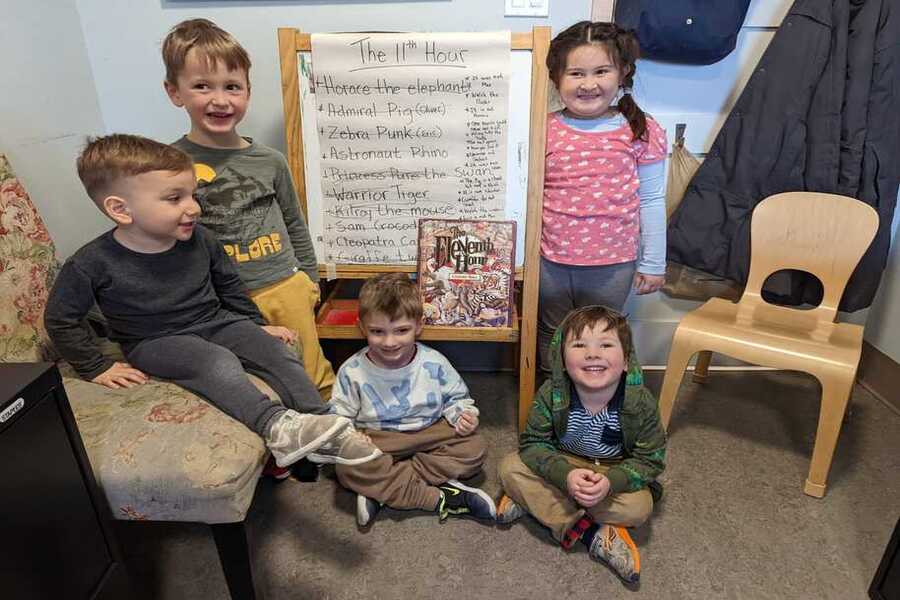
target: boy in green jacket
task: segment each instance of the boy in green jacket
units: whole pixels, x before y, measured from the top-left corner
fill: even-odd
[[[624,316],[603,306],[587,306],[571,312],[556,331],[549,350],[553,376],[540,387],[519,442],[519,451],[503,458],[498,470],[505,494],[498,506],[497,522],[510,523],[528,512],[547,527],[566,550],[580,539],[588,548],[590,557],[609,566],[627,585],[639,582],[640,556],[625,527],[639,526],[650,516],[654,501],[661,497],[661,487],[655,478],[664,470],[666,436],[659,419],[657,401],[643,385],[641,370],[634,360],[630,366],[625,358],[632,356],[631,330]]]

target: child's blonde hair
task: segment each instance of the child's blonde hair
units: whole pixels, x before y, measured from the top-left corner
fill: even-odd
[[[607,323],[603,331],[615,330],[622,346],[624,356],[627,361],[632,351],[632,333],[625,315],[602,305],[593,305],[579,308],[569,313],[559,327],[560,335],[560,342],[564,348],[569,336],[580,336],[585,329],[593,329],[599,323]]]
[[[224,64],[228,70],[243,70],[249,82],[249,73],[251,61],[247,52],[233,36],[209,20],[200,18],[183,21],[171,29],[162,43],[162,56],[166,71],[166,81],[172,85],[177,85],[177,77],[184,67],[189,51],[196,48],[198,57],[206,63],[207,67],[212,68],[219,63]]]
[[[90,197],[103,210],[102,202],[110,189],[122,179],[153,171],[167,171],[172,172],[193,171],[193,161],[189,155],[173,147],[142,136],[123,134],[114,134],[109,136],[90,138],[76,161],[78,175]]]
[[[407,318],[417,322],[422,318],[423,310],[421,299],[416,286],[405,273],[385,273],[369,279],[363,285],[359,294],[359,320],[364,323],[367,316],[374,313],[383,313],[392,320]]]

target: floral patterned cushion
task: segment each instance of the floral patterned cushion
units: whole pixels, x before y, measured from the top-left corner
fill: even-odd
[[[104,491],[115,518],[125,520],[184,521],[212,523],[237,522],[243,520],[252,500],[267,451],[260,437],[197,396],[173,384],[155,380],[134,388],[115,390],[82,380],[66,365],[62,370],[63,382],[97,481]],[[251,377],[264,392],[275,395],[262,381]]]
[[[106,496],[115,518],[126,520],[162,520],[218,523],[243,521],[251,502],[267,451],[261,438],[202,399],[174,385],[156,380],[135,388],[115,390],[81,380],[67,364],[59,363],[65,388],[96,478]],[[32,202],[4,156],[0,154],[0,362],[31,362],[49,359],[49,346],[42,315],[52,281],[58,269],[54,246]],[[112,357],[121,354],[117,346],[108,343],[102,350]],[[262,381],[251,377],[262,391],[278,398]]]
[[[58,269],[54,246],[44,225],[25,189],[15,176],[5,156],[0,153],[0,362],[33,362],[47,359],[47,337],[43,322],[43,313],[52,281]]]

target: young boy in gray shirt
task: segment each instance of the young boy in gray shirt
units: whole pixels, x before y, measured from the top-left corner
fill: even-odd
[[[171,381],[198,394],[263,437],[279,466],[285,467],[304,457],[316,462],[358,464],[377,458],[381,453],[367,438],[357,433],[347,418],[329,414],[301,364],[285,344],[293,342],[296,334],[283,327],[269,326],[255,306],[217,239],[197,222],[201,210],[194,197],[196,185],[191,157],[178,150],[148,139],[129,135],[112,135],[90,141],[78,159],[78,172],[88,194],[105,214],[115,222],[116,227],[83,246],[64,265],[51,292],[45,314],[46,329],[62,356],[87,380],[114,388],[144,384],[149,374]],[[129,362],[114,362],[100,353],[84,320],[95,301],[108,321],[112,340],[120,343]],[[258,375],[279,394],[284,406],[262,393],[249,380],[244,370]]]

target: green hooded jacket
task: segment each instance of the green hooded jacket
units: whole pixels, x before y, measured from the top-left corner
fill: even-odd
[[[655,480],[665,467],[666,435],[660,422],[657,401],[644,386],[641,368],[632,352],[630,357],[625,389],[625,395],[620,414],[620,422],[623,438],[623,460],[611,468],[606,475],[610,482],[610,493],[631,492],[640,490]],[[521,460],[532,470],[567,494],[567,475],[574,467],[566,460],[558,440],[566,433],[570,403],[573,391],[572,383],[564,367],[560,332],[556,331],[549,349],[553,375],[538,390],[524,429],[519,438],[519,453]]]

